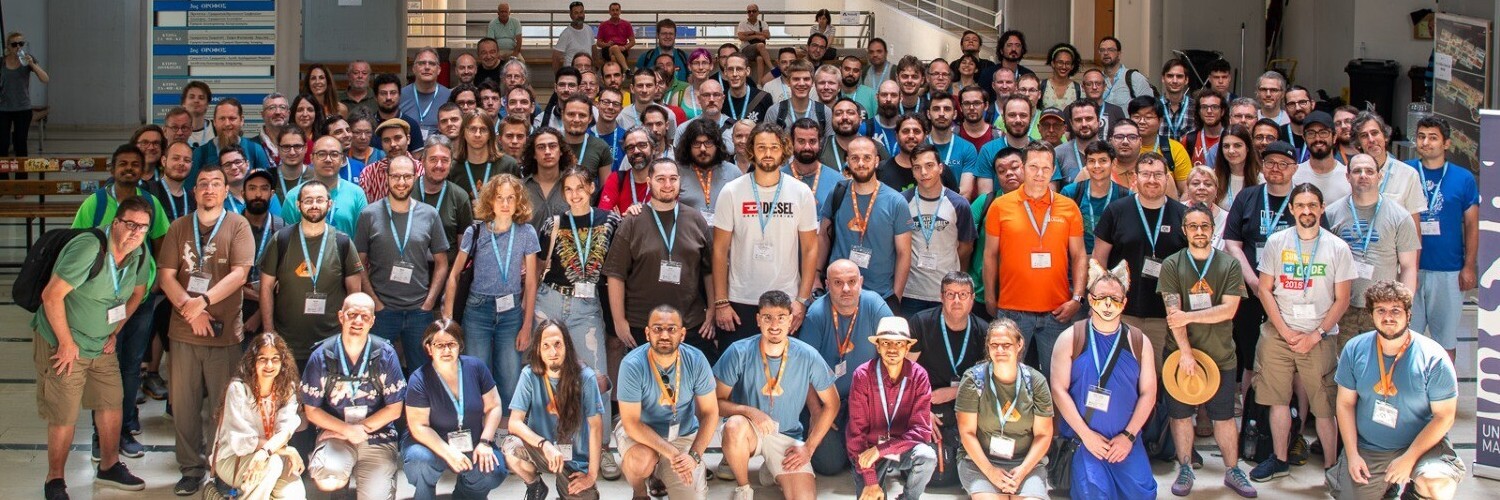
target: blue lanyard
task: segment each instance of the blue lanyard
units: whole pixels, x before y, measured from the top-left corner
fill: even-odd
[[[605,141],[609,145],[613,168],[617,168],[623,157],[619,152],[619,142],[623,137],[623,131],[617,126],[607,137],[599,135],[593,127],[590,127],[589,132],[598,138]]]
[[[951,336],[947,335],[943,335],[944,342],[953,372],[955,376],[960,376],[959,367],[966,355],[967,349],[969,345],[971,328],[973,323],[972,318],[966,318],[966,323],[962,345],[957,357],[954,357],[951,342]]]
[[[917,101],[914,105],[912,112],[920,112],[923,108],[923,101],[925,97],[919,95]],[[906,114],[907,112],[904,103],[897,102],[899,106],[901,114]]]
[[[1112,93],[1113,90],[1125,74],[1129,72],[1122,64],[1117,71],[1114,77],[1107,86],[1100,98],[1100,108],[1101,117],[1104,113],[1104,108],[1108,98]]]
[[[1306,259],[1303,258],[1302,245],[1300,235],[1293,235],[1296,242],[1296,247],[1299,269],[1295,272],[1293,277],[1301,280],[1303,285],[1302,290],[1302,296],[1306,296],[1311,283],[1313,262],[1321,242],[1321,230],[1320,228],[1318,238],[1314,245],[1312,253],[1307,255]]]
[[[511,271],[509,263],[513,254],[513,248],[515,239],[516,225],[513,223],[508,231],[509,235],[509,239],[505,257],[506,258],[502,259],[498,248],[498,244],[494,232],[488,233],[492,244],[492,249],[498,264],[498,270],[502,283],[508,283],[510,277]]]
[[[587,274],[589,256],[593,246],[594,228],[594,219],[592,210],[590,210],[587,237],[585,241],[580,241],[579,235],[579,231],[576,224],[576,216],[569,214],[570,227],[572,231],[572,237],[579,261],[580,272]]]
[[[425,121],[425,118],[430,111],[436,100],[437,91],[434,91],[431,99],[425,109],[418,111],[418,117],[417,121],[419,126]],[[420,93],[414,85],[413,85],[412,89],[414,109],[419,108],[420,106]]]
[[[430,204],[439,212],[441,212],[441,206],[446,196],[446,191],[448,188],[448,182],[444,181],[440,190],[436,204]],[[418,188],[421,195],[421,200],[426,204],[427,195],[425,189],[425,178],[419,178],[418,183]]]
[[[1197,282],[1203,282],[1208,271],[1211,267],[1211,264],[1217,252],[1211,248],[1209,257],[1206,260],[1202,268],[1200,269],[1196,262],[1196,259],[1192,258],[1191,254],[1189,254],[1187,259],[1193,267],[1198,276]]]
[[[1280,223],[1283,214],[1291,198],[1290,194],[1285,197],[1281,205],[1274,214],[1274,218],[1265,214],[1270,211],[1269,192],[1269,187],[1262,185],[1263,205],[1263,211],[1261,217],[1261,232],[1263,236],[1271,234]]]
[[[955,145],[956,141],[950,137],[949,141],[946,145],[946,153],[944,154],[943,163],[945,167],[951,166],[950,160],[954,149],[956,149]],[[928,140],[929,144],[937,148],[939,145],[929,137]]]
[[[390,205],[390,201],[386,199],[385,208],[388,216],[388,220],[392,233],[400,261],[406,261],[406,250],[411,234],[412,221],[415,217],[415,211],[411,205],[408,206],[407,218],[404,234],[397,232],[394,218],[394,214]]]
[[[454,405],[455,411],[455,416],[458,426],[459,431],[464,430],[464,401],[465,397],[464,386],[464,380],[462,368],[462,360],[457,360],[457,378],[458,392],[455,394],[439,376],[437,381],[447,394]],[[366,350],[368,354],[368,347]]]
[[[158,177],[157,180],[161,187],[169,202],[169,206],[171,210],[171,218],[174,220],[185,214],[189,211],[189,200],[186,188],[180,197],[172,194],[163,177]],[[182,202],[182,207],[180,211],[177,207],[177,202],[180,198]]]
[[[125,270],[117,268],[114,255],[108,251],[108,245],[110,233],[110,229],[106,227],[105,234],[105,260],[107,264],[113,287],[115,300],[119,300],[123,298],[121,294],[122,285],[121,283],[124,278]]]
[[[677,222],[677,216],[680,208],[680,204],[674,204],[673,211],[673,228],[669,236],[665,230],[658,213],[654,208],[647,207],[652,214],[660,234],[666,246],[667,254],[669,258],[675,245],[675,238],[677,234],[678,223]]]
[[[1096,211],[1092,202],[1091,187],[1092,179],[1085,179],[1083,187],[1083,195],[1084,203],[1087,207],[1089,220],[1097,221]],[[1111,202],[1116,190],[1114,181],[1110,181],[1109,186],[1109,191],[1106,197],[1104,205],[1107,207]]]
[[[367,341],[363,351],[362,360],[357,375],[352,376],[356,380],[364,380],[369,365],[370,353],[374,347]],[[347,354],[344,349],[340,338],[338,351],[342,370],[346,378],[351,376],[348,364]],[[352,396],[355,383],[352,379],[349,383]],[[458,417],[461,419],[461,412]]]
[[[1359,236],[1361,223],[1354,202],[1352,194],[1347,199],[1351,216],[1354,222],[1352,229],[1355,234],[1355,238],[1363,240],[1360,250],[1361,255],[1368,253],[1369,248],[1374,231],[1374,226],[1375,222],[1378,218],[1379,211],[1383,202],[1384,196],[1377,196],[1377,202],[1374,206],[1374,211],[1369,221],[1365,222],[1365,232],[1363,237]]]
[[[207,272],[205,269],[207,259],[203,251],[203,246],[202,239],[195,230],[193,241],[197,255],[199,269]],[[227,214],[227,211],[223,211],[214,224],[207,239],[211,242],[215,239]],[[196,226],[197,222],[195,217],[194,225]]]
[[[778,171],[778,178],[775,192],[773,198],[769,207],[762,205],[759,194],[761,187],[751,179],[753,196],[756,203],[756,213],[760,227],[762,239],[765,237],[765,230],[770,220],[770,213],[778,203],[782,188],[782,179]]]
[[[1097,373],[1102,377],[1104,367],[1109,365],[1113,360],[1116,353],[1116,347],[1119,341],[1120,334],[1124,328],[1118,328],[1113,335],[1114,338],[1104,362],[1101,366],[1099,359],[1096,337],[1103,334],[1094,327],[1093,321],[1089,321],[1088,327],[1089,333],[1089,341],[1091,353]]]
[[[473,192],[474,195],[478,195],[480,183],[476,183],[473,174],[472,165],[469,161],[465,160],[465,172],[470,184],[470,188]],[[486,182],[490,179],[491,169],[495,161],[487,161],[485,164],[485,173],[481,180]]]
[[[834,155],[835,165],[834,165],[841,173],[845,169],[844,164],[838,143],[831,135],[828,139],[829,141],[829,147]],[[816,186],[813,186],[814,194],[816,194]]]
[[[278,184],[282,191],[283,195],[288,194],[292,191],[302,186],[305,182],[300,175],[296,177],[296,185],[295,183],[291,189],[286,186],[286,180],[284,176],[282,176],[278,167],[276,174]]]
[[[1189,105],[1188,96],[1184,95],[1179,110],[1174,118],[1171,111],[1169,102],[1164,96],[1159,99],[1167,116],[1166,117],[1168,136],[1176,137],[1185,131],[1187,112]]]
[[[994,370],[992,361],[989,371],[986,376],[990,390],[995,396],[994,403],[999,422],[1000,428],[999,433],[1003,434],[1006,421],[1007,422],[1009,413],[1016,411],[1021,393],[1024,389],[1029,388],[1029,375],[1024,368],[1018,367],[1018,371],[1017,380],[1015,388],[1015,394],[1010,405],[1010,411],[1007,411],[1002,408],[997,384],[995,382]]]
[[[1287,141],[1295,150],[1297,147],[1297,142],[1290,123],[1281,126],[1282,130],[1284,130]]]
[[[265,251],[272,234],[273,219],[267,215],[262,231],[261,240],[257,248],[255,255],[255,262],[259,263],[261,258]],[[258,279],[258,275],[253,278]]]
[[[307,263],[309,276],[312,284],[312,291],[316,293],[318,280],[325,254],[328,239],[334,236],[330,234],[328,225],[325,221],[324,228],[320,242],[317,261],[313,261],[308,250],[305,232],[298,230],[301,245],[301,249],[304,256],[304,262]]]
[[[938,197],[934,202],[935,205],[930,220],[922,213],[921,205],[924,200],[919,191],[914,191],[914,197],[917,215],[917,222],[927,248],[931,250],[931,239],[935,232],[936,226],[936,220],[943,196],[941,192]]]
[[[231,195],[226,197],[224,204],[225,209],[237,213],[243,213],[245,205],[246,204]]]
[[[1163,204],[1159,209],[1157,220],[1155,225],[1149,225],[1145,215],[1143,207],[1140,201],[1140,195],[1136,194],[1134,198],[1136,207],[1145,231],[1145,234],[1151,247],[1151,257],[1156,258],[1156,248],[1160,233],[1164,215],[1167,210],[1167,205],[1164,200]]]
[[[882,411],[887,424],[887,429],[886,436],[889,437],[892,431],[894,418],[899,412],[900,407],[909,378],[903,376],[900,381],[897,397],[895,403],[893,412],[887,402],[885,384],[880,380],[886,371],[883,366],[877,366],[877,391],[880,396],[882,407]],[[907,361],[902,360],[903,364]]]

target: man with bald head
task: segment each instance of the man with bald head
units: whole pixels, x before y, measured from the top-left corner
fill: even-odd
[[[357,495],[362,499],[395,498],[398,436],[394,423],[402,415],[405,380],[394,349],[385,339],[369,335],[375,319],[376,300],[363,293],[353,293],[343,300],[337,318],[341,328],[339,335],[320,342],[306,366],[298,394],[309,423],[319,430],[318,443],[308,458],[307,473],[319,490],[329,492],[344,489],[353,479]]]
[[[495,45],[497,59],[521,58],[522,36],[522,26],[519,20],[511,16],[511,5],[506,2],[500,2],[497,7],[497,15],[496,19],[491,20],[487,28],[486,35]]]

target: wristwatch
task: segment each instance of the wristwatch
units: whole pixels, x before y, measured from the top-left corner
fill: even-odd
[[[1133,443],[1137,440],[1136,436],[1127,430],[1122,429],[1119,434],[1124,436]]]
[[[1083,295],[1075,295],[1070,299],[1073,301],[1082,304]]]
[[[1329,336],[1329,332],[1323,327],[1319,326],[1316,331],[1320,338],[1326,338]]]
[[[698,463],[702,464],[702,459],[701,455],[698,451],[694,450],[690,450],[686,453]]]
[[[478,444],[483,444],[488,446],[493,449],[496,449],[496,443],[491,439],[482,438],[478,440]]]
[[[811,297],[802,297],[798,296],[796,300],[801,304],[805,306],[809,306],[812,301]]]

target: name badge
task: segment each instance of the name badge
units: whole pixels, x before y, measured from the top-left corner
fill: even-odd
[[[1399,412],[1395,406],[1380,400],[1376,400],[1372,418],[1375,423],[1394,429],[1397,425],[1397,421]]]
[[[955,380],[950,381],[949,387],[957,388],[960,386],[960,382],[962,382],[958,379],[953,379]]]
[[[674,424],[669,425],[667,440],[668,442],[677,440],[680,436],[680,424]]]
[[[937,268],[937,259],[936,254],[928,252],[916,252],[915,255],[916,266],[921,269],[936,270]]]
[[[1189,295],[1189,309],[1193,311],[1207,309],[1212,307],[1212,298],[1210,293],[1193,293]]]
[[[391,268],[389,279],[393,282],[404,284],[410,284],[413,274],[414,269],[410,264],[402,263],[398,263]]]
[[[559,451],[559,454],[564,457],[565,460],[573,458],[573,446],[570,442],[570,444],[557,444],[555,445]]]
[[[714,212],[705,210],[701,212],[703,216],[706,221],[708,226],[712,227],[714,223]]]
[[[211,283],[211,275],[201,272],[195,272],[190,275],[187,285],[187,292],[193,294],[207,294]]]
[[[364,405],[357,405],[353,406],[350,406],[344,409],[344,422],[352,424],[357,424],[363,421],[368,415],[368,407]]]
[[[474,448],[472,437],[469,430],[458,430],[447,434],[447,443],[458,452],[465,454],[471,453]]]
[[[574,285],[573,294],[574,298],[591,299],[596,297],[596,283],[588,282],[582,282]]]
[[[1109,406],[1110,398],[1110,391],[1104,388],[1098,386],[1094,386],[1090,388],[1086,398],[1086,408],[1090,408],[1099,411],[1107,411]]]
[[[1357,275],[1360,279],[1369,280],[1373,279],[1373,274],[1375,269],[1374,265],[1363,261],[1355,260],[1355,264]]]
[[[305,295],[304,310],[304,315],[321,315],[325,314],[327,301],[327,294],[312,292]]]
[[[659,282],[668,283],[676,285],[681,283],[682,264],[668,260],[662,260],[659,273]]]
[[[989,454],[995,458],[1006,459],[1011,459],[1014,454],[1016,444],[1015,440],[1001,435],[991,436],[989,444]]]
[[[1312,304],[1295,304],[1291,306],[1291,314],[1293,319],[1302,320],[1307,320],[1316,319],[1317,315]]]
[[[1144,276],[1155,278],[1159,277],[1162,265],[1161,260],[1147,257],[1143,262],[1141,269]]]
[[[496,313],[503,313],[515,308],[515,294],[511,294],[495,298]]]
[[[768,242],[756,242],[753,249],[753,259],[761,261],[771,261],[773,253],[772,250],[772,245]]]
[[[1031,269],[1047,269],[1052,267],[1052,256],[1050,252],[1031,252]]]
[[[1424,236],[1436,236],[1441,234],[1440,222],[1436,220],[1423,220],[1420,224],[1420,234]]]
[[[839,378],[843,377],[847,372],[847,360],[839,362],[833,369],[834,377]]]
[[[849,259],[855,263],[859,267],[863,269],[868,269],[872,258],[872,251],[868,248],[860,246],[857,246],[850,249]]]
[[[120,304],[107,309],[107,322],[111,325],[125,320],[127,316],[126,313],[126,304]]]

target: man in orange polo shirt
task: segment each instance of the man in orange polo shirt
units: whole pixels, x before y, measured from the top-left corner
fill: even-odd
[[[985,284],[985,302],[993,315],[1011,318],[1020,328],[1026,344],[1037,347],[1042,373],[1049,373],[1052,348],[1060,332],[1070,326],[1081,307],[1087,261],[1083,237],[1083,222],[1078,206],[1072,200],[1053,191],[1051,182],[1054,169],[1054,154],[1051,146],[1043,142],[1033,142],[1024,148],[1023,182],[1021,189],[1003,195],[992,204],[986,217],[985,271],[983,277]]]

